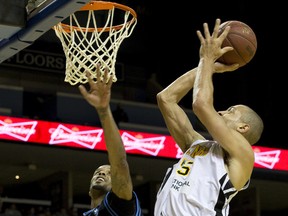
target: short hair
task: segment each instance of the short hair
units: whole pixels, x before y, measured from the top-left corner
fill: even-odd
[[[254,110],[247,106],[244,106],[245,108],[244,112],[242,112],[241,121],[242,121],[250,126],[250,130],[243,134],[250,144],[253,145],[258,142],[261,136],[264,129],[264,125],[262,120],[261,118]]]

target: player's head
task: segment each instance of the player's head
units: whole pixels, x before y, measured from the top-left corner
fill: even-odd
[[[94,193],[94,192],[99,193],[106,193],[110,191],[112,186],[111,182],[111,178],[110,165],[100,165],[95,171],[91,179],[90,184],[89,195],[92,197]]]
[[[236,105],[228,108],[227,110],[223,111],[219,111],[218,113],[222,116],[229,127],[233,128],[242,134],[248,141],[251,145],[252,145],[259,141],[260,138],[264,128],[263,122],[260,116],[253,110],[249,107],[244,105]]]

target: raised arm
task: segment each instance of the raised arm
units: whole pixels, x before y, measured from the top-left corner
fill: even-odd
[[[157,94],[157,100],[158,106],[162,114],[169,132],[183,152],[187,150],[192,143],[194,141],[198,139],[204,139],[204,137],[195,131],[188,117],[184,111],[178,103],[193,87],[196,74],[197,68],[194,68],[184,74],[178,78],[167,87],[163,90]]]
[[[200,58],[198,68],[196,75],[193,93],[193,110],[202,123],[206,128],[211,136],[225,149],[229,156],[228,169],[230,178],[235,188],[239,189],[243,187],[250,177],[253,169],[254,159],[254,154],[250,144],[240,132],[240,130],[245,130],[246,125],[241,125],[240,113],[232,113],[236,110],[233,108],[223,116],[216,112],[213,103],[213,96],[214,88],[212,78],[214,71],[214,64],[217,59],[226,52],[234,48],[231,47],[221,48],[222,42],[227,35],[229,30],[229,26],[219,37],[218,35],[220,19],[217,19],[215,25],[212,35],[210,35],[209,29],[207,23],[204,24],[204,37],[199,30],[197,33],[201,44],[200,51]],[[238,65],[233,66],[237,69]]]
[[[183,97],[193,89],[196,75],[198,69],[197,67],[185,73],[174,81],[167,87],[157,94],[157,98],[158,106],[160,110],[165,121],[167,127],[171,135],[184,153],[192,143],[198,139],[205,139],[202,135],[195,131],[188,117],[184,111],[178,103]],[[215,62],[214,67],[210,69],[215,70],[215,73],[222,73],[228,71],[234,71],[239,67],[236,65],[226,65]]]
[[[109,75],[109,71],[105,70],[104,74],[103,81],[100,80],[100,76],[99,67],[97,67],[97,82],[95,82],[91,79],[90,74],[87,74],[90,88],[89,93],[83,85],[79,85],[79,89],[82,95],[90,105],[91,105],[96,109],[99,116],[104,133],[105,140],[106,146],[108,153],[108,157],[111,168],[111,172],[112,190],[118,197],[128,200],[132,199],[132,189],[133,191],[132,181],[130,175],[129,166],[126,159],[126,154],[124,146],[119,131],[112,114],[110,107],[111,90],[112,84],[112,79]]]

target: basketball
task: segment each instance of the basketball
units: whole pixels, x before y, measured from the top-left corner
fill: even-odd
[[[251,27],[250,27],[246,24],[240,21],[235,20],[231,20],[225,22],[221,24],[219,30],[219,34],[223,34],[222,33],[227,26],[230,26],[230,30],[227,36],[224,40],[222,46],[223,47],[230,46],[234,48],[234,50],[230,51],[229,51],[219,58],[217,61],[223,63],[227,64],[231,64],[238,63],[240,67],[244,66],[245,65],[249,62],[251,61],[255,54],[257,49],[257,39],[255,34]]]

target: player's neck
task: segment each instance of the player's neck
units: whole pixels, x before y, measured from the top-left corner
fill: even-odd
[[[96,198],[92,199],[91,200],[91,209],[96,207],[101,203],[104,198],[105,194],[102,195]]]

